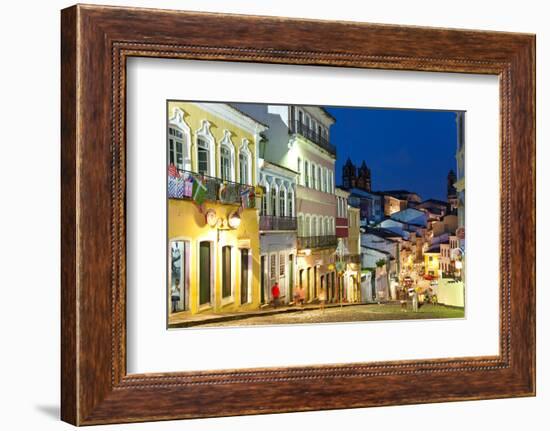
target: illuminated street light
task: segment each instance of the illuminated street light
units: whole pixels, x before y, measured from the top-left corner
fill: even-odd
[[[241,220],[240,216],[235,212],[231,214],[228,219],[228,223],[229,227],[233,229],[237,229],[240,226]]]

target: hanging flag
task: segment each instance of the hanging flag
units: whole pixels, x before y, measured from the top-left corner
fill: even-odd
[[[193,188],[194,180],[192,175],[188,173],[184,173],[182,177],[184,182],[183,192],[183,196],[190,198],[193,196]]]
[[[197,177],[194,177],[193,180],[192,199],[200,206],[204,202],[206,195],[207,188],[206,187]]]
[[[256,195],[256,191],[254,187],[250,187],[249,189],[248,202],[249,208],[255,208],[256,206],[256,198],[255,200]]]
[[[169,164],[168,169],[168,197],[171,198],[176,198],[177,178],[178,172],[174,164]]]
[[[168,171],[169,178],[170,177],[179,178],[180,176],[180,174],[178,170],[174,164],[169,164]]]

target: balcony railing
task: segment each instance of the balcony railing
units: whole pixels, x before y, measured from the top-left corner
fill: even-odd
[[[216,201],[224,203],[241,205],[245,208],[256,208],[255,190],[253,186],[224,180],[188,171],[177,169],[172,165],[168,170],[168,198],[173,199],[190,199],[197,200],[197,195],[194,196],[194,191],[199,183],[206,188],[200,195],[200,200]]]
[[[333,154],[336,155],[336,147],[330,143],[328,139],[324,136],[320,134],[316,130],[312,129],[308,126],[298,120],[293,121],[295,122],[290,122],[290,129],[291,133],[297,133],[301,135]]]
[[[273,216],[271,215],[260,215],[260,230],[266,231],[273,230],[297,230],[297,221],[296,217]]]
[[[337,245],[337,239],[335,235],[326,235],[322,236],[297,237],[298,249],[306,249],[326,247],[332,247]]]

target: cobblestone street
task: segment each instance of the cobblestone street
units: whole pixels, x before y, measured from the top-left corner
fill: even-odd
[[[370,304],[363,305],[340,307],[331,307],[324,310],[318,309],[251,317],[231,321],[202,324],[201,327],[217,327],[222,326],[226,327],[237,326],[260,325],[289,324],[326,323],[388,320],[426,319],[443,318],[464,318],[464,309],[454,308],[438,305],[422,305],[416,314],[410,308],[410,303],[407,309],[403,310],[399,304]]]

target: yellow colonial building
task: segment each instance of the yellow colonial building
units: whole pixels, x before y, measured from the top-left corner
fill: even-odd
[[[259,225],[257,204],[258,148],[265,126],[230,105],[215,103],[194,103],[170,101],[168,107],[167,140],[168,188],[168,285],[167,306],[170,317],[176,313],[213,313],[257,309],[260,303],[259,276]]]
[[[429,275],[436,277],[439,277],[440,263],[440,245],[436,244],[428,248],[424,253],[424,274]]]

